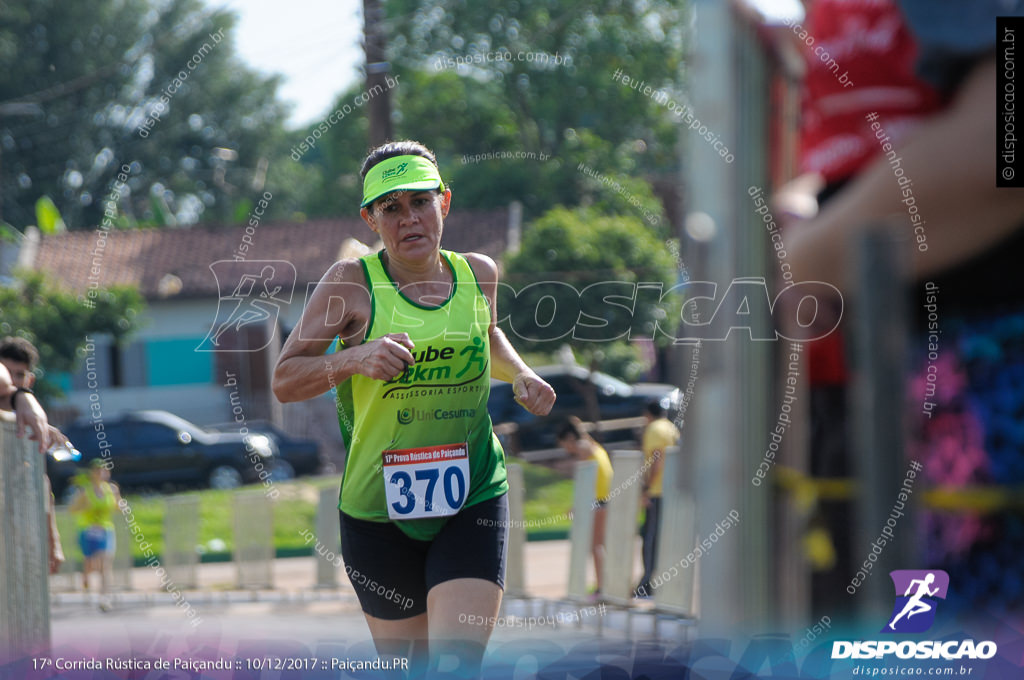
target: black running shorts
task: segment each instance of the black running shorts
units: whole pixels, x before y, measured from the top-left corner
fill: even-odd
[[[458,578],[477,578],[493,582],[503,589],[507,557],[508,511],[507,495],[503,495],[463,509],[447,521],[438,535],[431,542],[411,539],[393,523],[360,520],[340,512],[341,550],[346,572],[356,592],[364,612],[376,618],[391,620],[408,618],[426,612],[427,594],[435,585]]]

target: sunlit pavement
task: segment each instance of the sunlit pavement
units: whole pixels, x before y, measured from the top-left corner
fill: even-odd
[[[198,590],[182,589],[180,602],[160,587],[156,571],[145,567],[133,570],[133,590],[113,593],[110,612],[101,612],[97,597],[79,592],[54,592],[51,597],[51,624],[54,653],[70,651],[85,657],[112,653],[161,657],[215,652],[247,657],[257,652],[314,656],[360,653],[373,654],[369,631],[343,568],[338,571],[339,588],[315,589],[316,564],[313,557],[275,560],[273,567],[274,589],[233,590],[237,569],[230,563],[198,565]],[[569,603],[559,598],[565,597],[569,546],[567,540],[527,543],[526,578],[531,599],[507,597],[492,636],[492,646],[514,641],[544,639],[569,644],[598,638],[682,640],[687,636],[690,626],[672,618],[649,615],[650,603],[639,603],[632,613],[594,602]],[[185,604],[195,612],[191,617],[186,613]]]

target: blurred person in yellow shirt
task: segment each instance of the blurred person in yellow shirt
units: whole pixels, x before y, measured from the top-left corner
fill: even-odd
[[[599,468],[595,487],[594,514],[594,522],[592,542],[592,554],[595,568],[597,585],[593,595],[599,599],[602,591],[602,576],[605,552],[605,532],[607,508],[613,475],[613,471],[610,459],[605,449],[585,431],[582,421],[573,415],[561,425],[556,435],[558,444],[577,460],[582,461],[594,460]]]
[[[120,496],[118,486],[110,481],[110,464],[108,459],[96,458],[91,461],[87,473],[76,480],[77,492],[69,510],[75,517],[79,535],[79,544],[84,558],[83,571],[83,588],[89,591],[89,572],[98,572],[100,579],[100,609],[105,612],[110,610],[109,584],[116,543],[113,516],[120,502]]]
[[[635,591],[635,595],[642,598],[651,597],[653,590],[650,579],[654,571],[657,554],[657,541],[660,524],[664,461],[667,449],[679,441],[680,433],[677,427],[665,417],[665,410],[658,401],[647,404],[645,416],[647,421],[642,438],[642,446],[644,454],[642,501],[645,511],[644,523],[641,530],[643,542],[642,555],[644,571],[640,582]]]

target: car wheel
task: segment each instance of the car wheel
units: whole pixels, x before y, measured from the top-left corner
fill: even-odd
[[[290,480],[295,478],[295,471],[292,465],[286,461],[282,460],[276,460],[270,472],[270,481],[275,482],[281,482]]]
[[[209,473],[208,480],[210,488],[217,489],[231,489],[236,488],[242,485],[243,481],[241,472],[232,466],[225,465],[213,468]]]

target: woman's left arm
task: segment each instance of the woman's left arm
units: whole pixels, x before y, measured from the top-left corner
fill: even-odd
[[[556,397],[554,390],[527,365],[518,354],[497,324],[497,301],[496,297],[498,280],[497,267],[493,260],[485,255],[474,253],[466,253],[465,257],[470,264],[483,292],[489,303],[491,315],[489,330],[491,369],[491,376],[502,381],[512,383],[516,401],[534,415],[545,415],[550,412]]]

